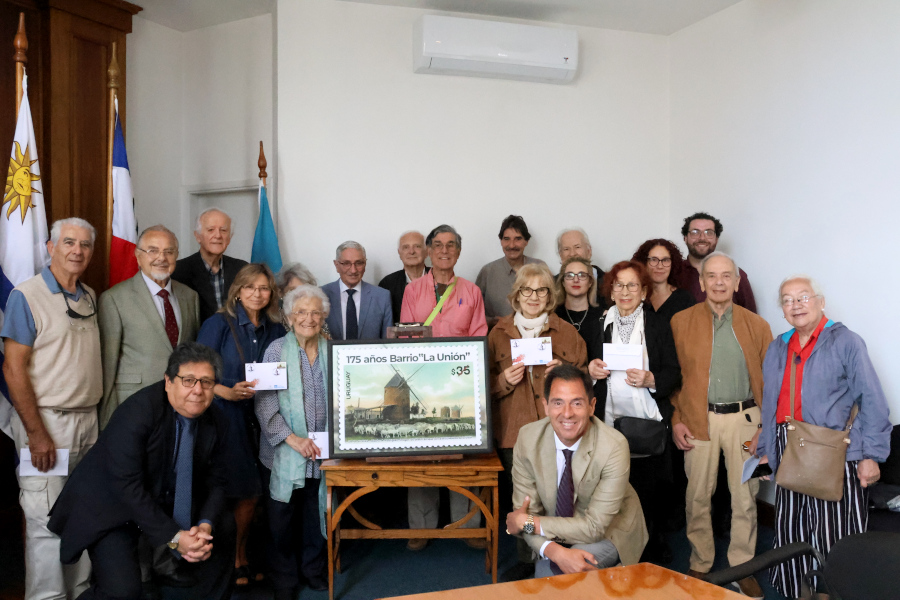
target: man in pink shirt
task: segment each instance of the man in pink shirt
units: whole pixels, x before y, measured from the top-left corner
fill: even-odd
[[[401,312],[401,323],[422,323],[432,326],[432,337],[467,337],[486,336],[488,331],[483,300],[480,289],[473,283],[454,275],[454,268],[459,258],[461,247],[461,237],[452,226],[444,224],[433,229],[426,238],[427,251],[432,263],[431,271],[407,285],[404,293]],[[439,488],[408,488],[409,527],[413,529],[436,528],[438,523]],[[450,493],[451,520],[455,522],[465,516],[470,508],[470,501],[460,494]],[[421,550],[428,544],[428,539],[411,539],[406,546],[413,551]],[[465,541],[470,546],[483,549],[485,545],[484,540],[471,538]],[[480,527],[478,515],[465,522],[461,527]],[[477,488],[471,488],[477,494]]]
[[[427,324],[431,325],[433,337],[470,337],[487,335],[487,326],[484,305],[480,290],[474,283],[456,276],[453,272],[461,252],[461,237],[451,225],[440,225],[430,232],[426,239],[427,251],[432,263],[432,270],[406,286],[401,311],[401,323],[426,323],[434,312],[434,318]],[[452,287],[438,310],[434,310],[452,284]]]

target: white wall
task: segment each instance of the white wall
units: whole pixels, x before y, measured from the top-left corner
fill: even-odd
[[[398,234],[407,229],[429,230],[444,221],[457,227],[463,238],[463,250],[457,272],[473,280],[481,265],[502,255],[496,235],[502,218],[511,213],[522,214],[533,233],[529,254],[542,258],[556,269],[555,235],[562,227],[578,223],[590,232],[598,264],[606,266],[631,254],[640,242],[665,230],[668,219],[668,43],[666,37],[580,28],[581,71],[573,85],[557,85],[412,73],[412,32],[421,10],[326,0],[280,1],[277,19],[280,238],[287,257],[305,262],[323,282],[337,278],[331,263],[335,246],[350,238],[366,245],[370,261],[365,280],[372,282],[401,267],[395,251]]]
[[[133,33],[127,37],[127,89],[128,109],[125,136],[135,200],[135,209],[139,230],[160,222],[178,234],[182,229],[182,171],[183,157],[182,134],[184,112],[182,67],[183,61],[183,34],[136,16],[133,20]]]
[[[775,301],[779,281],[793,272],[807,272],[820,280],[827,297],[826,313],[864,337],[888,398],[894,422],[900,420],[900,372],[895,365],[900,328],[892,300],[900,295],[900,279],[894,276],[897,251],[894,241],[900,216],[897,200],[900,195],[900,78],[900,3],[889,1],[804,0],[746,0],[671,36],[671,191],[669,231],[674,235],[682,217],[696,210],[709,210],[725,223],[722,244],[749,274],[763,316],[769,320],[776,335],[789,329]]]
[[[133,34],[128,38],[128,91],[129,107],[127,141],[140,228],[162,221],[179,235],[183,257],[198,249],[191,233],[195,215],[208,205],[220,205],[234,215],[235,238],[228,254],[247,259],[256,222],[259,141],[263,140],[269,160],[269,191],[275,196],[273,80],[273,15],[262,16],[183,33],[135,17]],[[244,186],[253,188],[245,191],[212,191]]]

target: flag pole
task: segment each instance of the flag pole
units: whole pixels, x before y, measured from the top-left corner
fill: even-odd
[[[263,184],[263,187],[266,187],[267,174],[266,170],[267,164],[263,148],[263,143],[264,142],[260,141],[260,150],[258,164],[259,170],[260,168],[259,176],[262,180]]]
[[[112,176],[116,112],[115,104],[119,82],[120,71],[117,59],[117,42],[112,42],[111,60],[108,69],[108,89],[109,99],[108,132],[107,173],[107,218],[106,255],[108,260],[110,252],[112,237],[112,226],[114,203],[113,183]]]
[[[13,44],[16,50],[14,56],[14,60],[16,64],[16,100],[15,113],[17,119],[20,104],[24,93],[23,82],[27,57],[28,42],[25,30],[25,13],[20,11],[18,29]]]

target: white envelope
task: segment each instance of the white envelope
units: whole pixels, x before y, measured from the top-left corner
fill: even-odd
[[[607,369],[611,371],[622,371],[633,368],[636,369],[643,369],[643,346],[639,344],[621,344],[603,343],[603,361],[607,363]]]
[[[56,462],[53,468],[46,472],[38,471],[32,462],[30,449],[22,448],[20,454],[19,476],[68,476],[69,449],[56,449]]]
[[[513,360],[513,364],[525,364],[526,366],[548,364],[552,359],[552,345],[550,336],[541,338],[515,339],[510,341]]]
[[[282,390],[287,389],[287,369],[286,362],[275,362],[271,363],[245,363],[245,380],[250,381],[259,380],[254,389],[255,391],[266,390]]]
[[[751,479],[753,473],[760,462],[761,458],[752,455],[744,462],[742,470],[742,478],[741,483],[745,483]]]
[[[308,435],[318,447],[321,451],[319,459],[327,459],[330,457],[329,444],[329,436],[328,432],[309,432]]]

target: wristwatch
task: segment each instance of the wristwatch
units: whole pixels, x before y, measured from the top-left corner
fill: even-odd
[[[173,550],[177,550],[178,544],[180,537],[180,531],[178,531],[174,536],[167,544],[168,547]]]
[[[533,515],[528,515],[525,523],[523,527],[523,532],[527,534],[534,534],[535,530],[534,519]]]

